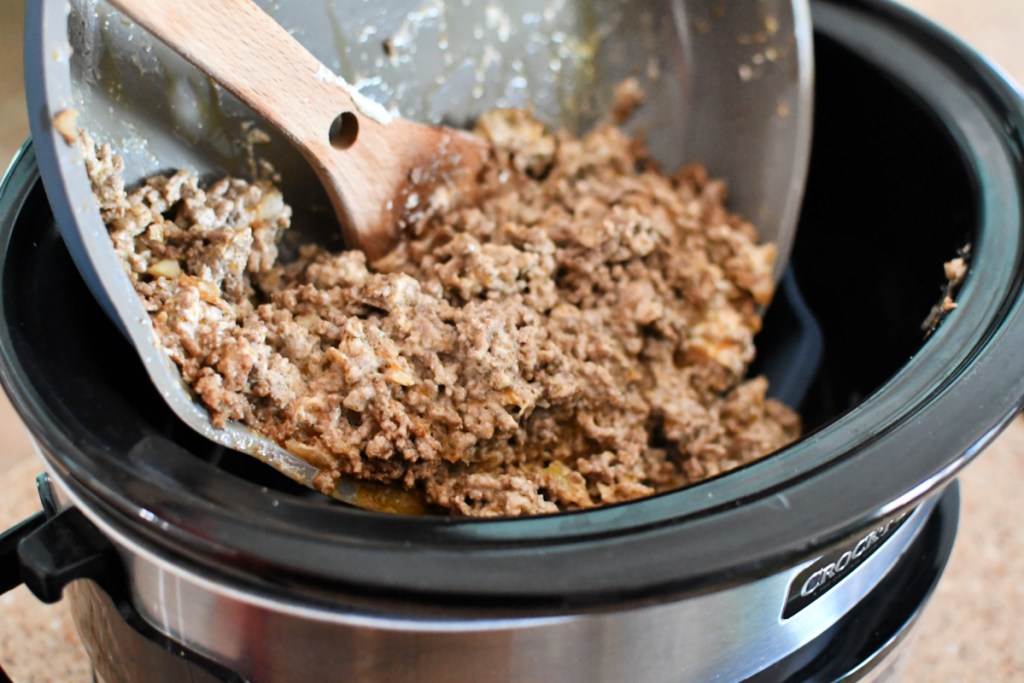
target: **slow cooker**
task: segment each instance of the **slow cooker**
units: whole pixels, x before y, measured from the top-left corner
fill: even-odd
[[[310,492],[244,455],[212,445],[183,426],[166,407],[123,337],[101,312],[74,268],[49,211],[31,144],[22,149],[0,189],[0,379],[35,440],[47,472],[39,478],[43,511],[4,533],[0,545],[2,590],[24,583],[44,602],[68,597],[98,680],[107,681],[709,681],[893,681],[913,624],[948,560],[958,518],[955,476],[1019,411],[1024,393],[1022,266],[1024,187],[1024,112],[1018,92],[976,54],[911,12],[882,0],[815,1],[817,86],[811,170],[790,273],[764,324],[760,363],[802,412],[807,432],[800,441],[757,463],[685,490],[588,512],[510,520],[390,516],[352,509]],[[921,326],[948,288],[941,264],[959,254],[969,257],[970,272],[938,327]]]

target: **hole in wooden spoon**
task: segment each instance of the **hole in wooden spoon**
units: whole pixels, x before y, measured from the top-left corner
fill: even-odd
[[[355,114],[351,112],[343,112],[335,118],[330,127],[329,134],[329,139],[332,146],[338,149],[347,149],[355,142],[359,131],[359,123]]]

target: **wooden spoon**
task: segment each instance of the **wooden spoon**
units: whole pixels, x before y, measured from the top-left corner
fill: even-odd
[[[426,203],[431,192],[441,184],[471,183],[487,154],[484,140],[464,132],[392,118],[383,107],[362,97],[324,65],[251,0],[109,0],[115,6],[258,113],[296,145],[314,169],[328,193],[348,246],[364,250],[371,262],[393,248],[401,227]]]

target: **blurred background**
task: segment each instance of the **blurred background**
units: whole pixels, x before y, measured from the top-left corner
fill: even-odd
[[[0,164],[4,169],[28,136],[28,123],[22,76],[22,38],[25,0],[0,0]],[[33,452],[20,422],[7,401],[6,396],[0,392],[0,449],[0,476],[13,465],[26,459]]]
[[[1024,477],[1024,423],[1019,418],[962,476],[962,511],[960,530],[950,565],[925,613],[905,671],[904,683],[959,682],[1024,683],[1024,581],[1024,538],[1019,525],[1024,516],[1024,498],[1018,491]],[[16,682],[86,683],[92,678],[63,604],[44,606],[34,600],[23,587],[0,598],[0,661]],[[992,60],[1019,83],[1024,82],[1024,0],[905,0],[905,4],[936,21]],[[22,30],[25,0],[0,0],[0,160],[4,167],[28,136],[28,127],[21,72]],[[23,427],[4,396],[0,394],[0,527],[4,530],[39,508],[34,495],[34,477],[41,468]]]

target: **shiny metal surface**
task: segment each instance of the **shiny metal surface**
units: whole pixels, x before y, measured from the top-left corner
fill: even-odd
[[[857,673],[849,679],[850,683],[896,683],[906,680],[904,673],[905,666],[913,654],[916,631],[912,626],[907,637],[902,640],[897,646],[888,652],[884,658],[874,663],[870,670]],[[915,683],[913,680],[906,683]]]
[[[512,612],[497,613],[467,605],[426,609],[380,599],[369,605],[365,599],[340,595],[320,603],[302,603],[202,572],[126,534],[117,524],[83,505],[69,485],[51,474],[62,501],[79,507],[119,548],[126,566],[134,606],[157,630],[252,681],[357,680],[366,683],[420,680],[427,675],[433,681],[516,681],[557,680],[564,683],[613,681],[668,682],[741,681],[811,641],[837,621],[876,585],[915,537],[934,502],[923,503],[874,555],[818,600],[788,620],[781,619],[782,605],[791,583],[808,563],[741,585],[659,604],[635,604],[612,610],[519,614]]]
[[[605,115],[617,84],[627,76],[637,77],[648,97],[629,127],[644,133],[657,159],[669,170],[698,159],[730,181],[731,205],[759,224],[765,238],[777,240],[780,255],[788,254],[802,196],[810,144],[812,70],[811,23],[807,0],[768,0],[724,5],[718,0],[468,0],[456,3],[439,0],[318,0],[312,3],[261,3],[311,51],[368,97],[414,120],[463,124],[493,107],[529,106],[548,123],[582,132]],[[216,430],[165,354],[106,236],[77,148],[68,145],[51,123],[58,111],[75,109],[79,123],[126,158],[125,179],[131,184],[159,170],[190,167],[202,173],[253,175],[266,160],[281,174],[284,194],[297,211],[293,237],[300,242],[337,234],[318,181],[295,150],[278,137],[256,146],[249,134],[258,122],[250,111],[100,0],[46,0],[29,4],[27,20],[26,89],[39,164],[55,216],[76,263],[92,292],[135,345],[151,378],[180,419],[215,442],[253,455],[307,485],[317,471],[304,461],[235,422]]]

